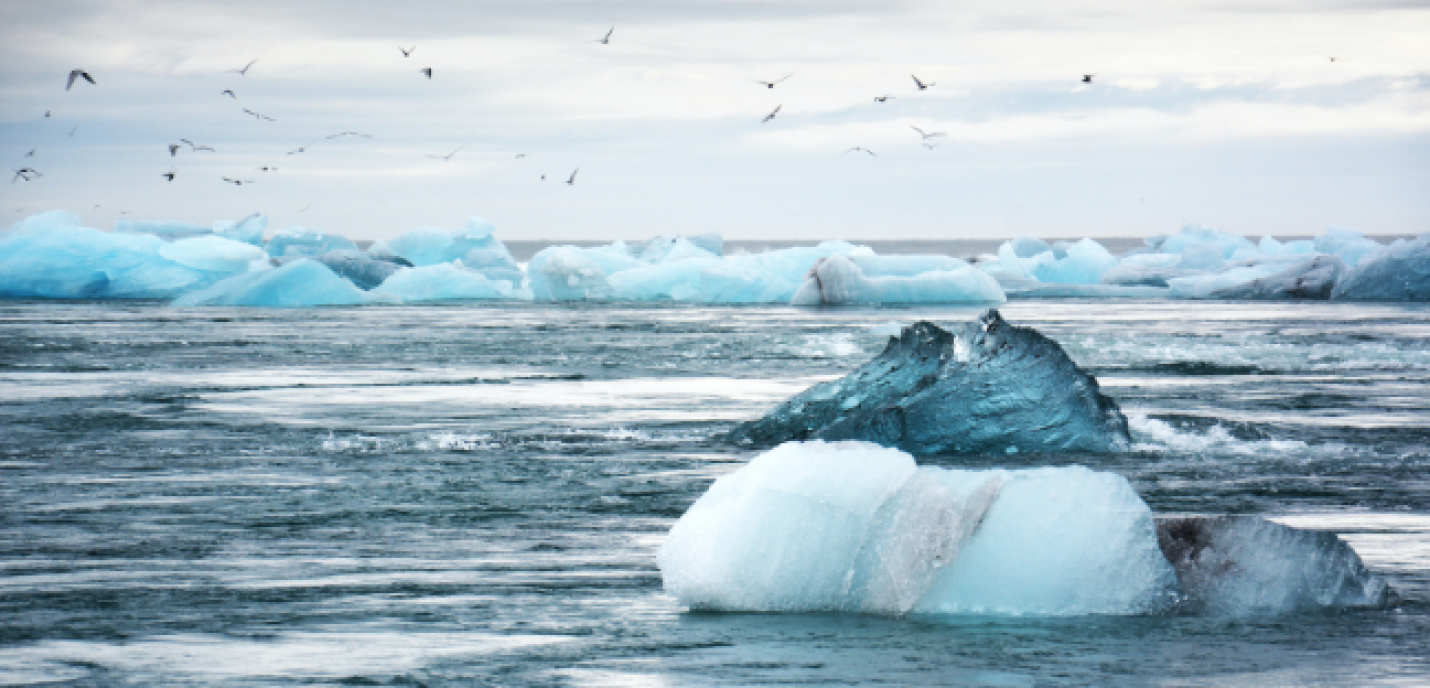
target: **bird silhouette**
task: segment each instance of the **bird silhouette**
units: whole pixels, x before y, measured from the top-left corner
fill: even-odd
[[[915,75],[910,74],[913,80],[914,80],[919,90],[925,90],[930,87],[937,85],[935,82],[924,83]]]
[[[274,167],[265,166],[258,168],[257,167],[258,171],[267,172],[274,172],[278,171],[278,168]]]
[[[172,144],[168,144],[168,148],[171,158],[176,157],[176,152],[182,147],[178,144],[174,144],[170,143]]]
[[[918,127],[911,125],[911,129],[917,132],[925,140],[936,137],[946,136],[945,132],[926,132]]]
[[[316,143],[316,141],[306,144],[286,153],[288,155],[292,155],[296,153],[301,153],[306,152],[306,149]]]
[[[36,155],[38,149],[32,149],[23,156],[27,158],[32,157]]]
[[[222,90],[221,95],[227,95],[232,98],[236,100],[236,94],[231,90],[227,89],[223,91]]]
[[[868,149],[861,147],[852,147],[844,152],[844,154],[851,152],[864,152],[871,156],[878,157],[874,152]]]
[[[1093,83],[1093,78],[1097,75],[1093,74],[1087,74],[1082,77],[1081,83],[1089,84]]]
[[[65,91],[69,91],[78,78],[82,78],[90,84],[96,84],[96,82],[92,76],[86,71],[82,69],[73,69],[69,74]]]
[[[306,204],[301,208],[296,211],[299,215],[300,214],[304,212],[312,206],[311,201],[310,203]]]
[[[886,102],[891,99],[895,99],[895,97],[888,95],[884,95],[882,96],[874,97],[874,101],[881,103]]]
[[[44,116],[46,118],[50,118],[51,116],[51,112],[50,110],[46,110]]]
[[[325,137],[328,139],[333,139],[347,137],[357,137],[370,139],[374,136],[353,131],[344,131]]]
[[[435,159],[442,159],[448,162],[454,155],[465,147],[465,143],[454,150],[450,153],[445,155],[436,155],[428,154],[427,157]]]
[[[214,149],[210,147],[202,145],[198,145],[187,139],[180,139],[181,142],[186,144],[191,147],[192,152],[207,151],[214,152]]]
[[[176,176],[176,168],[171,168],[168,172],[161,174],[161,177],[165,177],[168,182],[172,182]]]
[[[515,159],[521,159],[527,157],[527,154],[523,153],[520,153],[516,154]]]
[[[32,178],[38,178],[44,176],[33,168],[26,167],[15,170],[15,176],[12,180],[12,184],[18,181],[22,180],[27,182],[32,180]]]
[[[614,27],[611,27],[607,34],[601,39],[595,42],[603,44],[609,44],[609,42],[614,30]]]
[[[272,118],[253,111],[244,107],[243,112],[252,116],[258,119],[272,122],[277,120]]]
[[[926,142],[922,142],[922,146],[930,150],[937,148],[937,145],[932,143]]]
[[[572,173],[569,179],[565,183],[569,185],[574,185],[574,181],[579,171],[579,167],[572,171]]]
[[[1335,56],[1327,56],[1330,62],[1337,62],[1339,58]]]
[[[773,81],[751,80],[757,83],[765,85],[770,89],[773,89],[776,85],[793,76],[792,73]]]
[[[782,108],[782,104],[776,107],[773,111],[763,118],[762,123],[767,122],[775,118],[777,114]]]
[[[402,53],[404,57],[409,57],[412,52],[415,51],[415,44],[413,47],[404,49],[399,45],[399,49]]]
[[[73,138],[76,132],[78,127],[74,126],[69,132],[66,132],[66,135],[71,138]]]
[[[237,73],[242,76],[246,76],[247,71],[259,60],[255,59],[249,63],[241,69],[235,70],[231,70],[232,73]]]
[[[223,181],[239,186],[246,184],[251,184],[256,183],[252,180],[242,180],[234,179],[226,177],[222,177]]]
[[[542,182],[543,181],[546,181],[547,177],[547,175],[543,173],[540,178]]]
[[[418,70],[423,74],[430,80],[432,77],[432,68],[427,67]]]

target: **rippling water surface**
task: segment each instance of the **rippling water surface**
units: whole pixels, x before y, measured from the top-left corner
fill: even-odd
[[[1003,315],[1054,337],[1114,395],[1132,420],[1136,447],[1122,455],[923,457],[947,467],[1078,463],[1126,475],[1156,512],[1168,514],[1250,513],[1343,535],[1402,598],[1393,609],[1261,617],[891,618],[844,615],[688,614],[662,591],[654,554],[670,524],[715,480],[752,456],[709,438],[819,380],[840,376],[874,355],[900,323],[965,321],[973,308],[833,309],[484,305],[304,310],[177,310],[158,304],[0,303],[0,682],[323,684],[751,684],[839,681],[885,683],[1427,683],[1430,674],[1430,308],[1355,304],[1093,303],[1054,301],[1010,303]]]

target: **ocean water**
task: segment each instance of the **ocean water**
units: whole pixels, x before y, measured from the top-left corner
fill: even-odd
[[[471,304],[302,310],[174,309],[159,303],[0,302],[0,683],[307,685],[644,685],[833,683],[1042,685],[1051,684],[1427,684],[1430,670],[1430,308],[1412,305],[1020,301],[1000,309],[1009,321],[1039,328],[1095,375],[1131,418],[1136,446],[1128,454],[922,457],[923,463],[977,467],[1076,463],[1125,474],[1155,511],[1166,514],[1249,513],[1342,535],[1400,596],[1392,609],[1261,616],[917,617],[687,613],[663,592],[654,554],[671,524],[712,482],[752,456],[710,438],[817,381],[839,377],[881,350],[889,332],[914,321],[954,322],[977,316],[976,308],[704,308],[652,305]]]

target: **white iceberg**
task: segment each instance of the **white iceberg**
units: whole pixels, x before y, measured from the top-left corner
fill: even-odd
[[[922,272],[909,276],[867,276],[855,261],[860,258],[835,255],[818,261],[810,270],[802,285],[789,302],[793,305],[913,303],[1002,302],[1006,300],[1003,290],[991,276],[966,264],[952,269]],[[888,270],[891,263],[872,262]]]

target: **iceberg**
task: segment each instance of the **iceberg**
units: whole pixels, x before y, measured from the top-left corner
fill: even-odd
[[[241,306],[300,307],[362,304],[375,300],[348,280],[341,277],[321,263],[301,257],[277,268],[236,275],[200,290],[182,295],[172,303],[176,306]]]
[[[1257,278],[1242,284],[1211,291],[1208,298],[1219,299],[1252,300],[1287,299],[1311,299],[1322,300],[1329,299],[1334,287],[1349,272],[1339,256],[1332,254],[1320,254],[1308,258],[1282,271],[1266,277]]]
[[[349,280],[362,289],[371,291],[403,267],[412,267],[411,263],[397,256],[382,257],[352,249],[338,249],[313,257],[314,261],[321,263],[340,276]]]
[[[247,272],[256,261],[260,267],[267,267],[268,255],[260,247],[209,234],[211,235],[179,240],[158,246],[158,253],[164,258],[184,266],[201,270],[225,273]]]
[[[1101,393],[1096,380],[1079,369],[1057,343],[1030,328],[1018,327],[1005,322],[996,310],[989,310],[976,320],[954,327],[951,332],[924,321],[905,328],[879,356],[841,379],[817,385],[784,402],[762,418],[737,426],[726,437],[739,444],[769,446],[792,440],[821,439],[858,439],[917,453],[977,454],[1015,452],[1118,451],[1131,445],[1127,421],[1114,401]]]
[[[264,247],[264,240],[263,236],[267,226],[267,217],[261,213],[255,213],[238,222],[220,221],[214,223],[213,233],[226,238],[260,247]]]
[[[357,246],[350,240],[340,235],[320,232],[295,225],[277,232],[274,237],[267,242],[266,250],[269,255],[276,258],[295,257],[313,257],[334,250],[357,250]]]
[[[115,222],[114,232],[128,234],[148,234],[171,240],[176,239],[189,238],[213,234],[212,228],[205,226],[173,221],[147,221],[122,219]]]
[[[380,245],[375,243],[373,248],[400,257],[415,267],[434,266],[459,260],[466,269],[479,271],[492,280],[505,280],[516,286],[524,283],[524,276],[517,263],[504,244],[495,235],[495,226],[485,218],[470,216],[463,229],[422,228],[414,229]]]
[[[1393,594],[1384,579],[1369,572],[1353,549],[1334,534],[1295,529],[1250,515],[1158,519],[1156,525],[1160,548],[1177,573],[1184,610],[1233,615],[1263,612],[1289,612],[1331,607],[1385,607]]]
[[[1323,235],[1313,240],[1312,244],[1316,252],[1338,255],[1348,267],[1356,267],[1361,260],[1381,250],[1384,246],[1365,237],[1361,233],[1351,229],[1332,227]]]
[[[991,276],[960,261],[950,269],[936,269],[909,275],[899,273],[910,271],[906,264],[932,263],[932,256],[920,261],[911,260],[897,261],[885,258],[834,255],[817,261],[790,302],[795,305],[848,304],[992,302],[1000,303],[1006,300],[1003,290]],[[860,262],[870,266],[875,274],[871,276],[859,267]]]
[[[1375,301],[1430,301],[1430,234],[1423,234],[1412,241],[1398,240],[1375,254],[1367,257],[1337,284],[1331,295],[1332,299]]]
[[[1123,477],[1074,466],[1025,470],[960,471],[918,466],[909,454],[865,442],[784,443],[716,481],[675,524],[657,555],[665,589],[691,610],[807,612],[845,611],[892,614],[919,613],[1126,614],[1154,611],[1166,605],[1176,584],[1175,573],[1159,550],[1152,514]]]
[[[455,262],[421,267],[400,268],[373,290],[374,294],[383,294],[407,302],[443,300],[481,300],[515,298],[531,299],[529,292],[517,289],[508,281],[490,279],[481,272],[464,268]]]

